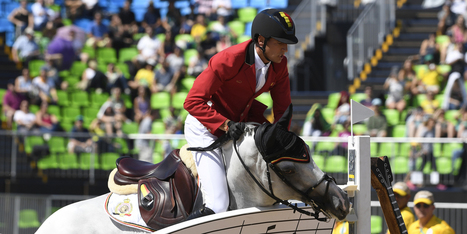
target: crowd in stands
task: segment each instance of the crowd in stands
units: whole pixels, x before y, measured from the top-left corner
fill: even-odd
[[[52,0],[37,0],[33,3],[21,0],[19,6],[11,12],[8,18],[15,26],[17,35],[12,47],[12,60],[22,66],[22,75],[9,83],[3,106],[7,128],[44,133],[55,131],[87,131],[102,135],[122,136],[129,133],[124,131],[124,125],[136,123],[140,133],[154,133],[153,122],[165,123],[162,133],[183,133],[183,119],[186,114],[180,104],[173,106],[174,96],[186,95],[193,81],[207,66],[207,62],[215,54],[231,45],[247,40],[249,32],[245,30],[245,22],[239,21],[232,6],[231,0],[198,1],[190,1],[190,12],[182,14],[181,9],[175,6],[176,0],[169,0],[165,15],[161,14],[161,9],[155,7],[155,2],[146,1],[144,14],[139,21],[134,10],[141,10],[141,3],[129,0],[121,1],[121,9],[111,11],[99,1],[71,0],[56,2]],[[71,151],[93,148],[86,139],[77,139],[69,144]],[[154,97],[162,93],[168,95],[169,105],[161,109],[156,107],[158,103],[168,101]],[[76,110],[73,116],[66,116],[65,111],[69,111],[70,103]],[[231,23],[240,24],[240,31],[230,28]],[[84,105],[73,103],[76,95]],[[95,96],[99,96],[98,107],[92,99]],[[136,144],[141,146],[146,145],[143,141]],[[90,112],[94,113],[95,117],[85,114]],[[63,100],[63,93],[69,100]],[[164,152],[169,152],[169,145]],[[149,150],[142,150],[143,154]]]

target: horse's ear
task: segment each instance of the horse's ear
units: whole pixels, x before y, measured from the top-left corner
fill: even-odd
[[[293,107],[292,103],[291,103],[282,116],[276,124],[284,128],[284,129],[288,129],[291,119],[292,119]]]

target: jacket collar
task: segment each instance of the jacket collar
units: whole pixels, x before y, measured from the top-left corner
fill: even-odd
[[[252,65],[255,63],[254,45],[254,42],[252,41],[250,41],[249,45],[248,45],[246,50],[247,52],[245,58],[245,63],[251,66]]]

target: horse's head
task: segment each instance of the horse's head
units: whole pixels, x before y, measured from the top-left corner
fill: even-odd
[[[312,158],[307,144],[298,136],[287,129],[292,116],[292,104],[276,124],[264,124],[258,127],[255,136],[255,143],[264,160],[274,172],[272,180],[281,180],[293,189],[283,189],[279,186],[273,186],[274,193],[277,197],[287,199],[297,199],[311,205],[316,209],[323,211],[332,216],[340,220],[345,218],[350,210],[348,197],[346,193],[338,187],[334,180],[317,167]]]

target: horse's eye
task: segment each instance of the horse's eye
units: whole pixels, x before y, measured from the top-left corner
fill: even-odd
[[[295,173],[295,170],[292,169],[289,169],[282,171],[284,174],[290,174],[288,175],[293,174]]]

